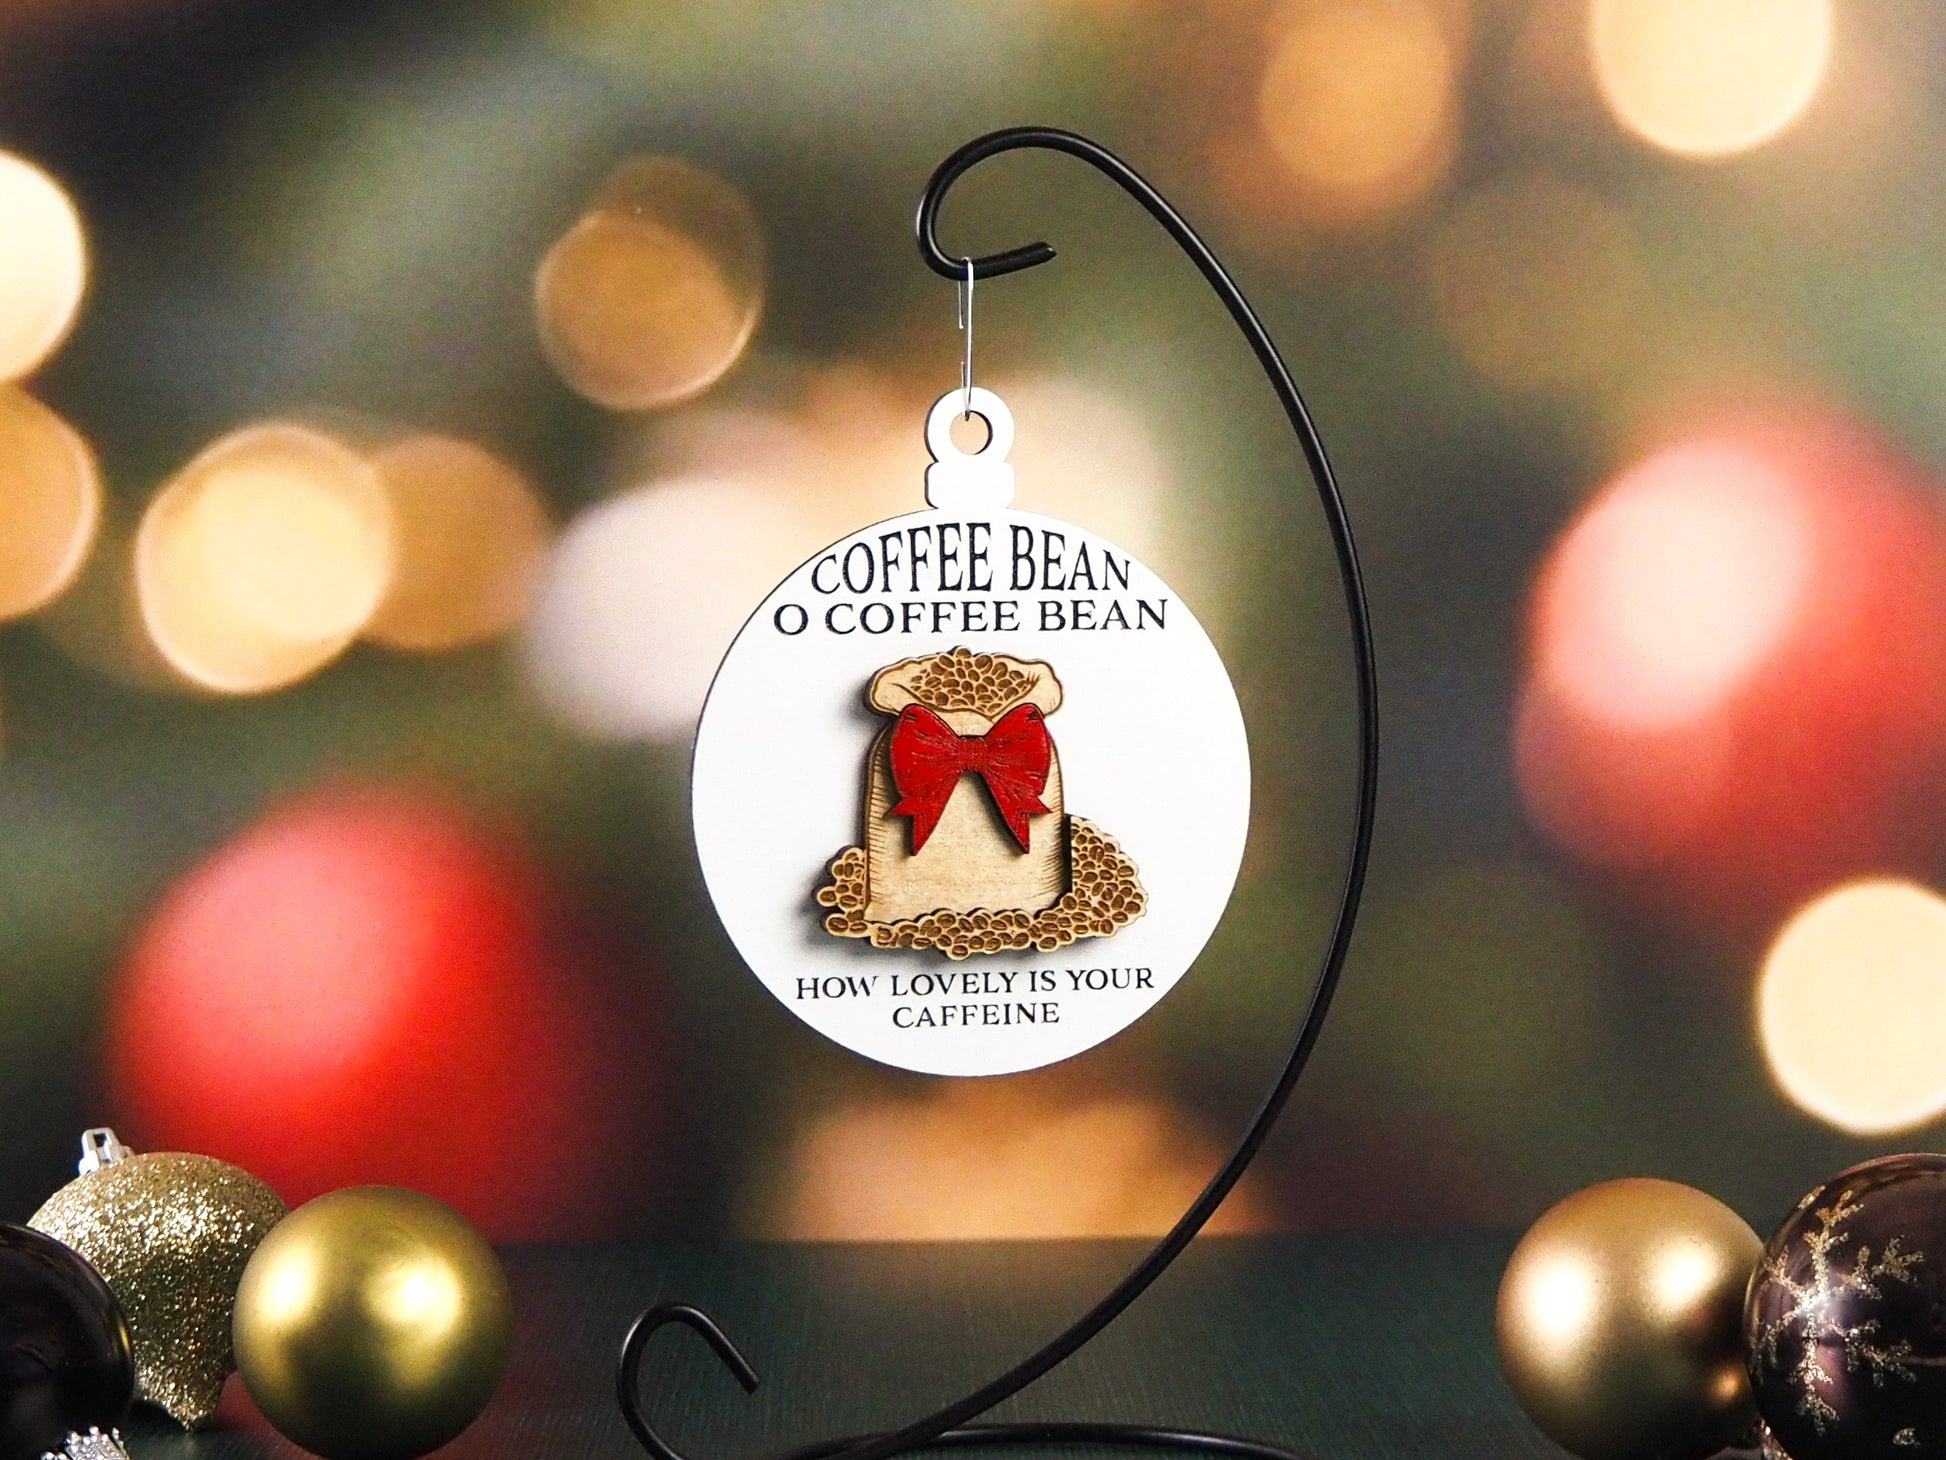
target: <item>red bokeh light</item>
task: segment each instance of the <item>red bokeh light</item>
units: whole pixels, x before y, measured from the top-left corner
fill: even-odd
[[[1726,418],[1653,451],[1609,482],[1565,531],[1540,569],[1530,607],[1527,664],[1516,726],[1516,765],[1530,814],[1559,842],[1584,860],[1618,872],[1655,898],[1742,925],[1767,922],[1811,892],[1849,874],[1923,864],[1943,829],[1918,793],[1946,764],[1946,522],[1934,488],[1880,442],[1826,414]]]
[[[449,1202],[498,1240],[612,1237],[631,1221],[649,1163],[655,1056],[639,1013],[615,1009],[602,958],[567,932],[542,878],[515,841],[430,798],[392,789],[349,788],[314,793],[273,810],[175,883],[139,930],[110,991],[104,1054],[114,1119],[138,1149],[191,1149],[231,1160],[261,1175],[292,1205],[339,1186],[380,1181],[415,1188]]]

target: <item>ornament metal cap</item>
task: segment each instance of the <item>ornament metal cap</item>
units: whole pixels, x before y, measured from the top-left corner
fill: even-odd
[[[104,1127],[87,1129],[81,1138],[82,1154],[77,1166],[78,1174],[87,1175],[133,1156],[133,1151],[119,1140],[111,1128]]]
[[[85,1433],[76,1431],[67,1433],[60,1451],[44,1451],[40,1460],[130,1460],[118,1429],[112,1428],[105,1432],[92,1425]]]

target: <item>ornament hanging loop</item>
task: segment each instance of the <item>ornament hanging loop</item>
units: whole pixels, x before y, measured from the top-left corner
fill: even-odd
[[[1007,460],[1016,433],[1011,412],[999,396],[988,389],[968,386],[961,392],[949,391],[935,403],[928,417],[924,438],[935,461],[926,470],[926,497],[931,508],[954,511],[997,510],[1010,506],[1015,494],[1015,470]],[[966,419],[977,413],[988,425],[988,441],[979,451],[963,452],[951,438],[951,425],[963,404]]]

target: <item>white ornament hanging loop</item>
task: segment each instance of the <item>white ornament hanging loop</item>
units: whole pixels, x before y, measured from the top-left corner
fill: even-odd
[[[926,471],[926,494],[929,505],[936,509],[962,511],[1005,508],[1015,496],[1015,471],[1007,459],[1016,431],[1010,410],[993,391],[969,385],[941,396],[928,415],[925,433],[928,448],[934,460]],[[964,452],[952,439],[950,427],[961,411],[981,416],[988,424],[988,440],[978,452]]]

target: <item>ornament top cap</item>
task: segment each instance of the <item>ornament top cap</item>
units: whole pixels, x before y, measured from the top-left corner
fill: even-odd
[[[950,390],[935,403],[928,416],[925,432],[927,446],[934,460],[925,473],[927,502],[935,509],[954,510],[1005,508],[1014,500],[1015,472],[1006,459],[1014,440],[1014,425],[1010,410],[996,394],[982,387]],[[979,451],[970,453],[960,449],[950,436],[952,419],[969,413],[981,416],[989,427],[989,439]]]
[[[134,1153],[117,1138],[112,1128],[89,1128],[81,1138],[82,1154],[77,1166],[79,1174],[86,1175],[131,1157]]]

